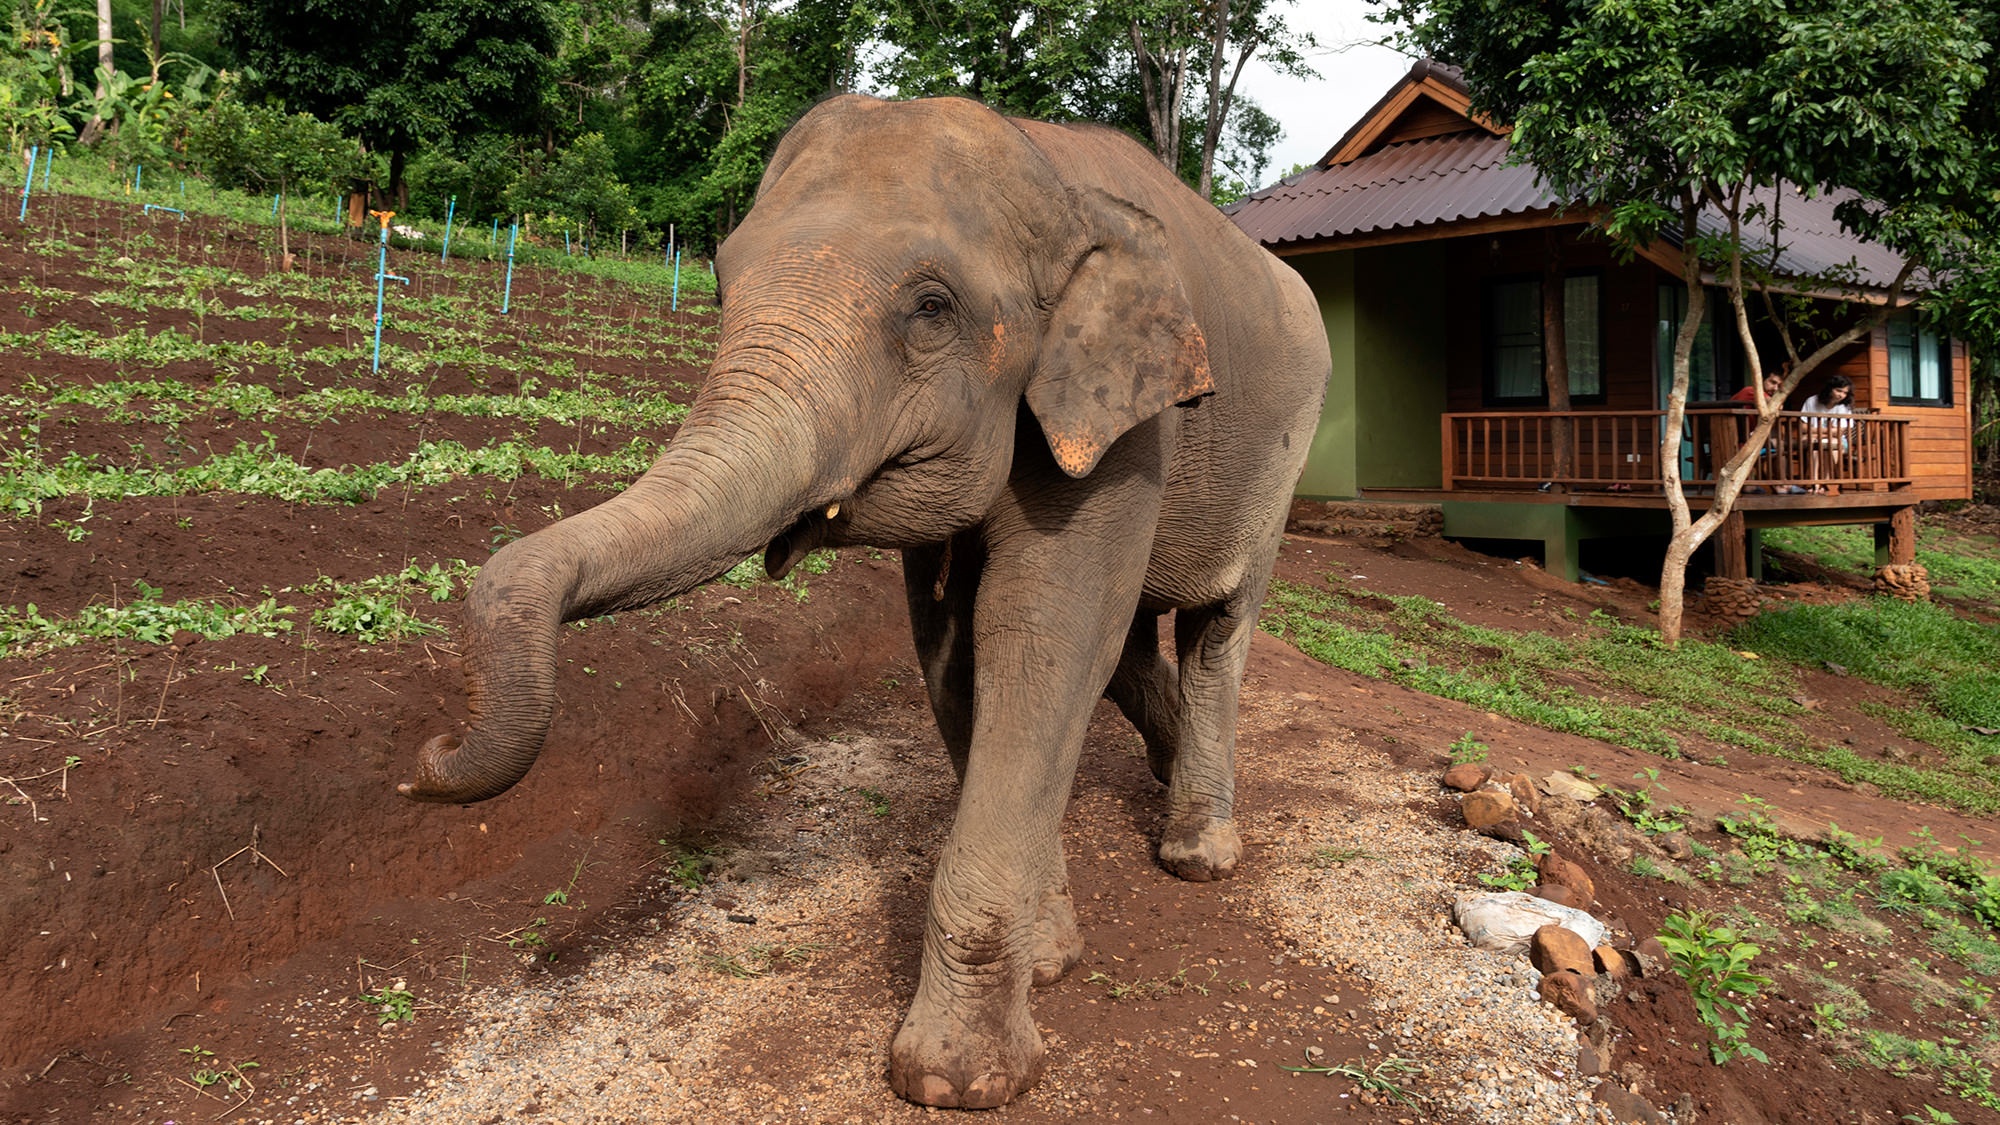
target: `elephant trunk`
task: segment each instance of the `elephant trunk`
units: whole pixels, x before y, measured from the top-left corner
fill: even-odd
[[[466,731],[435,736],[420,749],[416,777],[397,786],[403,796],[428,803],[468,803],[497,796],[518,782],[535,762],[549,730],[556,701],[557,638],[566,621],[651,605],[711,580],[789,529],[788,539],[818,538],[809,525],[840,498],[839,486],[818,484],[813,438],[793,410],[762,410],[782,418],[753,420],[740,400],[722,410],[697,411],[648,472],[618,497],[503,547],[483,567],[468,598],[463,628],[464,658],[471,717]]]

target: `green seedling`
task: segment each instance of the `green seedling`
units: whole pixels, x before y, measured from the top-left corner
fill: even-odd
[[[1467,732],[1449,746],[1449,750],[1453,764],[1461,764],[1474,763],[1486,760],[1489,753],[1489,747],[1484,743],[1476,739],[1472,732]]]
[[[861,788],[857,792],[867,804],[872,815],[879,818],[888,816],[892,810],[889,798],[878,790],[871,788]]]
[[[1709,916],[1697,911],[1668,914],[1658,937],[1677,973],[1689,984],[1700,1018],[1716,1037],[1709,1050],[1718,1066],[1740,1056],[1768,1063],[1768,1055],[1748,1043],[1747,1030],[1750,1019],[1745,1003],[1772,981],[1750,969],[1760,950],[1758,946],[1738,940],[1735,930],[1715,924]]]
[[[398,1021],[413,1021],[416,999],[413,993],[405,988],[393,986],[361,994],[361,1002],[378,1009],[378,1023],[384,1025]]]

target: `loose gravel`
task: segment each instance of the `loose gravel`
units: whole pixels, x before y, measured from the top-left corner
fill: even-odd
[[[915,1120],[927,1112],[896,1100],[883,1080],[887,1048],[913,984],[914,951],[892,943],[881,920],[921,897],[948,818],[871,817],[852,794],[873,788],[896,809],[947,808],[952,781],[938,754],[893,741],[859,738],[801,747],[790,760],[810,766],[773,778],[778,791],[744,805],[726,864],[751,881],[718,881],[697,893],[675,892],[663,872],[660,892],[677,898],[576,976],[475,993],[460,1007],[467,1031],[441,1048],[438,1073],[419,1094],[380,1106],[374,1119],[407,1122],[556,1121],[578,1123]],[[1288,953],[1360,976],[1370,997],[1348,1022],[1371,1031],[1370,1057],[1411,1059],[1423,1071],[1405,1083],[1429,1099],[1416,1119],[1509,1125],[1606,1121],[1575,1069],[1577,1038],[1572,1023],[1537,1000],[1527,961],[1471,949],[1448,918],[1472,871],[1498,869],[1514,849],[1448,827],[1427,808],[1439,799],[1435,773],[1397,769],[1381,752],[1355,745],[1334,727],[1319,756],[1253,753],[1261,732],[1317,716],[1316,697],[1271,698],[1245,687],[1243,775],[1294,793],[1283,808],[1248,808],[1242,826],[1256,865],[1230,888],[1281,958]],[[1089,1081],[1095,1043],[1052,1048],[1042,1112],[1061,1117],[1068,1083]],[[1313,859],[1327,847],[1360,853],[1335,865]],[[810,972],[786,972],[790,960],[810,965]]]

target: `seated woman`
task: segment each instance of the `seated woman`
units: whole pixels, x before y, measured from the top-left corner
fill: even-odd
[[[1807,421],[1808,477],[1816,482],[1826,477],[1822,467],[1835,465],[1848,450],[1848,434],[1853,422],[1844,418]],[[1829,379],[1825,388],[1805,401],[1801,412],[1810,415],[1852,415],[1852,381],[1846,377],[1836,374]],[[1829,487],[1816,483],[1809,491],[1819,494],[1828,493]]]

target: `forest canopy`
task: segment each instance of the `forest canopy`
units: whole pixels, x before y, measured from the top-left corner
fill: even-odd
[[[0,123],[12,147],[89,144],[119,162],[167,165],[226,182],[335,193],[359,183],[401,211],[442,216],[449,202],[470,221],[515,215],[597,236],[657,246],[671,227],[679,242],[710,246],[742,219],[778,135],[811,105],[835,92],[971,96],[1011,115],[1106,122],[1138,137],[1196,189],[1223,203],[1263,181],[1279,125],[1234,87],[1243,64],[1253,56],[1284,72],[1307,75],[1314,41],[1285,22],[1297,0],[303,0],[96,0],[14,0],[0,75]],[[270,145],[290,136],[310,139],[313,156],[278,165]]]

